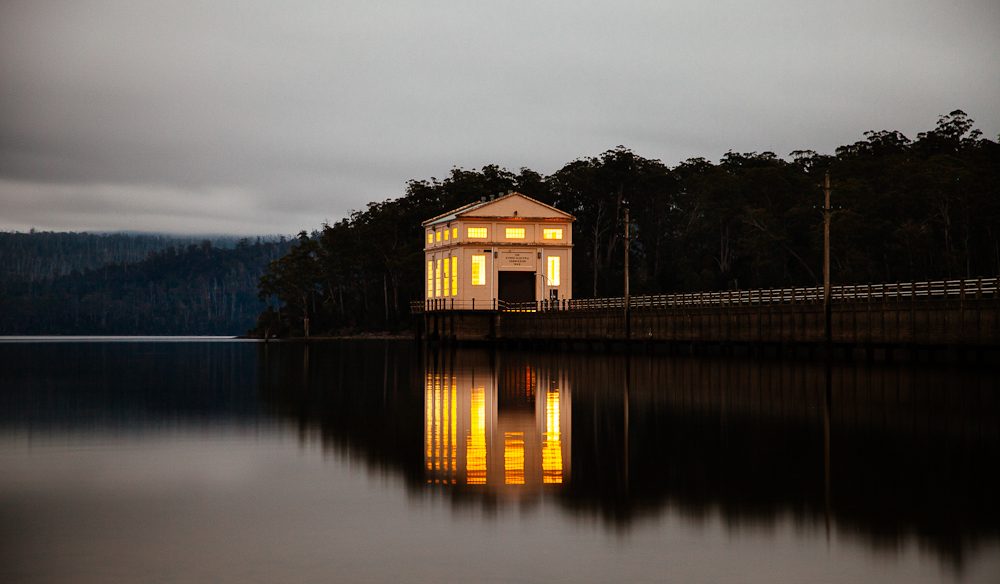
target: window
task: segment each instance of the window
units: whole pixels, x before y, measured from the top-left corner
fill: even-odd
[[[434,240],[434,237],[432,232],[427,232],[427,244],[429,245],[433,244]]]
[[[454,228],[452,228],[452,238],[453,240],[457,240],[458,238],[458,228],[456,227]]]
[[[441,259],[436,260],[435,275],[435,297],[441,297]]]
[[[471,259],[471,284],[474,286],[478,286],[485,285],[485,281],[486,255],[473,255]]]
[[[441,242],[442,238],[442,234],[441,231],[436,231],[435,234],[435,238],[436,242]]]
[[[433,298],[434,286],[433,287],[434,275],[434,265],[432,260],[428,260],[427,265],[427,298]]]
[[[454,255],[451,259],[451,273],[452,277],[451,282],[451,292],[452,296],[458,296],[458,257]]]
[[[521,227],[506,227],[505,230],[505,237],[508,239],[525,239],[525,228]]]
[[[543,228],[543,239],[548,240],[561,240],[563,237],[563,230],[560,228]]]
[[[448,297],[450,294],[450,288],[449,284],[450,278],[450,263],[448,258],[446,257],[443,264],[443,296]]]
[[[560,256],[548,256],[547,261],[547,277],[549,286],[560,286]]]
[[[444,232],[444,240],[447,241],[449,240],[450,231],[449,229],[445,229]]]
[[[469,227],[467,230],[467,237],[471,239],[475,238],[482,239],[487,238],[487,227]]]

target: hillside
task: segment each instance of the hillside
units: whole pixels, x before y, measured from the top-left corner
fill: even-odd
[[[183,238],[123,235],[49,234],[8,234],[0,240],[0,256],[16,259],[19,269],[6,268],[0,283],[0,334],[165,335],[240,334],[251,328],[265,304],[257,297],[257,283],[268,263],[282,255],[288,248],[287,241],[235,240],[231,248],[218,247],[208,240],[178,248],[175,244]],[[91,269],[66,268],[93,263],[110,255],[126,259]],[[168,243],[165,248],[145,254],[143,260],[133,260],[140,250],[155,244]]]

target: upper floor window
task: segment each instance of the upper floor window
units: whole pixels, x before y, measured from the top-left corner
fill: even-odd
[[[444,233],[444,240],[447,241],[449,240],[450,230],[446,228],[443,233]]]
[[[521,227],[505,227],[505,237],[508,239],[525,239],[525,228]]]
[[[427,243],[428,245],[433,244],[434,240],[434,236],[432,232],[427,232]]]
[[[458,238],[458,229],[459,228],[455,227],[453,228],[452,229],[452,239],[457,240]]]
[[[442,238],[442,232],[440,231],[436,231],[435,234],[435,238],[436,242],[441,242]]]
[[[563,237],[563,228],[543,228],[543,239],[548,240],[561,240]]]
[[[479,238],[483,239],[487,238],[487,227],[469,227],[467,230],[467,237],[471,239],[475,238]]]

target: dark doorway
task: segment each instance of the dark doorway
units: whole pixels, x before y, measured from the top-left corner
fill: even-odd
[[[500,271],[498,275],[498,299],[505,302],[534,302],[535,298],[534,281],[535,275],[533,272],[515,271]]]

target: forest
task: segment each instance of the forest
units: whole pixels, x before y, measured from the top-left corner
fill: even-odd
[[[251,328],[266,304],[258,297],[258,282],[268,264],[288,251],[290,243],[282,237],[252,240],[229,237],[199,240],[188,237],[140,234],[36,233],[0,233],[0,256],[3,260],[0,275],[0,335],[61,334],[101,335],[239,335]]]
[[[633,294],[739,289],[817,284],[821,281],[823,173],[830,172],[832,186],[832,279],[835,284],[889,282],[998,275],[1000,264],[1000,143],[983,136],[961,109],[941,116],[935,126],[911,139],[897,131],[868,131],[860,141],[837,148],[832,155],[797,149],[783,158],[771,152],[727,152],[717,163],[694,157],[671,167],[658,160],[644,158],[624,146],[570,162],[547,177],[526,167],[515,172],[492,164],[475,171],[454,167],[445,179],[411,180],[399,198],[377,202],[313,233],[301,232],[285,255],[269,264],[259,283],[259,295],[269,303],[258,319],[257,331],[301,336],[308,317],[312,334],[402,330],[409,326],[409,302],[422,299],[422,221],[471,201],[514,190],[574,214],[573,288],[576,298],[622,295],[624,210],[628,206],[631,218],[630,277]]]

